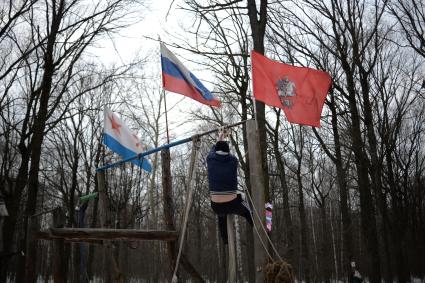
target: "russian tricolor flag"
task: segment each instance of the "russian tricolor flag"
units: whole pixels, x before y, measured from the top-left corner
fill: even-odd
[[[146,151],[143,147],[139,138],[134,134],[130,130],[109,108],[105,108],[104,113],[104,130],[103,141],[106,146],[108,146],[111,150],[120,155],[123,159],[128,158],[135,156],[140,153]],[[130,162],[142,168],[148,172],[150,172],[152,168],[150,163],[147,159],[144,158],[140,159],[134,159]]]
[[[160,43],[163,87],[163,88],[169,91],[181,94],[187,96],[204,104],[217,107],[220,107],[220,101],[212,95],[212,94],[201,82],[198,78],[185,67],[171,51],[166,48],[164,44]]]

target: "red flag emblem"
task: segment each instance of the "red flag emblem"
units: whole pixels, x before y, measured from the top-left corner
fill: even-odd
[[[326,96],[331,85],[331,78],[328,73],[310,68],[293,66],[271,60],[264,56],[252,50],[251,56],[252,60],[253,92],[256,99],[268,105],[283,109],[286,116],[289,122],[304,125],[308,125],[316,127],[320,127],[320,119],[322,110]]]

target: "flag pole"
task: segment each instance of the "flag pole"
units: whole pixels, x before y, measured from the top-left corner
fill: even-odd
[[[258,121],[257,116],[256,101],[255,97],[253,91],[254,93],[253,86],[253,77],[252,73],[253,69],[252,62],[252,50],[250,55],[251,59],[251,97],[253,102],[254,118],[255,122],[256,120],[256,129],[258,132]]]
[[[161,60],[161,73],[162,89],[162,93],[164,100],[165,114],[166,126],[166,130],[167,144],[171,143],[170,142],[169,135],[168,118],[168,113],[166,99],[165,91],[164,87],[163,89],[164,85],[162,70],[162,57]],[[160,43],[160,47],[162,43],[162,42],[160,37],[158,34],[158,39]],[[161,55],[161,50],[160,53]]]
[[[168,117],[168,113],[167,115],[168,111],[167,109],[166,98],[165,91],[162,87],[162,92],[164,99],[165,114],[166,126],[166,130],[167,142],[169,145],[170,141],[169,136]]]

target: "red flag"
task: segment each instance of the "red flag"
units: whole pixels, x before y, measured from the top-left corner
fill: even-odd
[[[252,64],[253,90],[254,98],[265,103],[265,104],[283,109],[286,116],[289,122],[304,125],[308,125],[316,127],[320,127],[320,119],[322,110],[326,96],[331,84],[331,78],[328,73],[310,68],[304,67],[297,67],[274,61],[254,51],[251,52]]]

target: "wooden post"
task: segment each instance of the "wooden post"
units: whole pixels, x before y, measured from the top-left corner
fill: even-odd
[[[173,206],[172,191],[172,184],[170,164],[170,153],[169,148],[161,150],[162,175],[163,197],[163,205],[164,219],[166,230],[171,231],[175,231],[174,218]],[[201,276],[185,256],[182,252],[181,259],[181,263],[184,268],[190,275],[194,283],[195,282],[205,282]],[[166,244],[169,257],[169,263],[170,273],[172,274],[176,261],[176,254],[175,245],[176,245],[175,241],[168,241]],[[177,276],[179,273],[177,271]]]
[[[163,199],[163,205],[164,221],[166,230],[171,231],[175,230],[174,224],[173,213],[172,189],[172,185],[170,165],[170,153],[169,149],[162,149],[161,152],[162,179]],[[173,271],[176,259],[175,246],[175,242],[167,242],[167,248],[169,259],[169,265],[171,274]]]
[[[107,222],[107,203],[106,190],[105,179],[105,175],[104,171],[100,171],[98,172],[97,173],[98,189],[99,195],[99,209],[100,213],[99,214],[100,222],[100,226],[104,229],[107,225],[106,220]]]
[[[231,283],[235,283],[236,281],[236,257],[235,242],[234,221],[233,223],[234,217],[235,216],[228,214],[227,216],[227,220],[228,242],[228,282]]]
[[[103,256],[104,264],[104,276],[105,282],[123,282],[123,278],[121,273],[117,262],[113,254],[111,241],[104,241],[104,258]],[[100,219],[101,227],[104,228],[109,228],[110,224],[110,219],[108,211],[108,201],[106,193],[105,176],[104,171],[97,171],[98,188],[99,194]],[[111,273],[113,274],[113,278],[111,278]]]
[[[106,190],[106,186],[105,175],[104,171],[98,171],[97,174],[98,187],[99,197],[99,213],[100,227],[105,228],[108,226],[106,222],[107,222],[107,207]],[[111,268],[109,259],[112,254],[109,250],[109,244],[106,240],[103,243],[103,256],[101,260],[103,261],[103,278],[105,282],[111,282],[111,276],[110,272]]]
[[[4,222],[6,217],[9,216],[8,211],[6,207],[5,201],[3,200],[3,196],[1,190],[0,193],[0,254],[2,254],[4,249],[3,244],[3,228]],[[8,189],[6,186],[6,190]]]
[[[265,227],[265,207],[264,209],[265,201],[264,192],[265,188],[264,183],[264,179],[262,165],[260,161],[261,157],[260,145],[258,132],[256,128],[256,123],[254,120],[246,121],[248,144],[249,160],[254,162],[250,162],[250,181],[252,189],[252,199],[254,208],[262,220],[260,222],[254,212],[253,218],[255,227],[257,227],[259,235],[258,236],[254,229],[254,247],[255,259],[256,277],[255,282],[264,282],[264,277],[263,268],[266,264],[267,256],[265,249],[261,241],[267,246],[267,236],[261,226]],[[258,238],[261,237],[261,240]]]
[[[63,283],[67,281],[67,270],[66,266],[67,262],[64,255],[64,239],[55,239],[53,242],[53,275],[54,283]],[[61,228],[65,226],[65,214],[62,209],[59,207],[53,211],[53,228]]]

